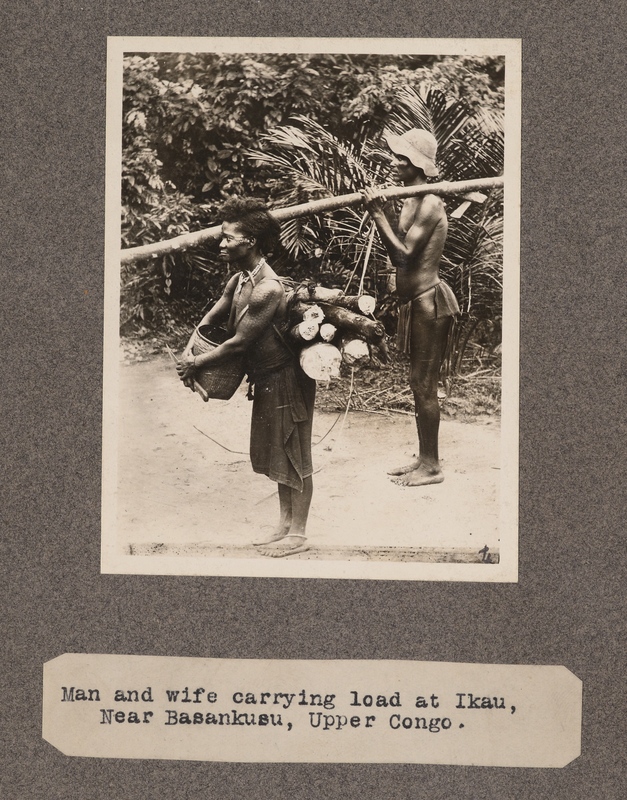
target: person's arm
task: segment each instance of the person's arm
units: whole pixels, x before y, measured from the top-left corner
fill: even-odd
[[[415,263],[416,259],[430,239],[440,218],[437,198],[433,196],[426,196],[420,205],[418,212],[403,241],[401,241],[391,225],[384,211],[381,196],[374,190],[365,190],[363,194],[365,207],[373,218],[393,265],[399,270]]]
[[[228,281],[221,297],[200,321],[199,325],[214,325],[219,324],[227,320],[229,316],[235,290],[239,281],[240,273],[236,273]]]
[[[283,295],[283,289],[273,281],[262,283],[255,287],[250,298],[248,310],[239,323],[233,336],[209,352],[193,357],[182,359],[177,369],[182,380],[191,377],[197,369],[210,367],[232,358],[245,352],[252,343],[267,329],[275,315]]]
[[[228,320],[235,290],[237,286],[239,278],[239,273],[235,273],[228,281],[220,298],[208,312],[203,317],[198,324],[197,327],[204,325],[217,325]],[[183,358],[188,358],[191,354],[191,350],[194,336],[193,332],[190,338],[183,353]]]

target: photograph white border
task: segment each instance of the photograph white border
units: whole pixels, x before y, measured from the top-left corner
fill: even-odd
[[[521,42],[517,39],[411,39],[168,37],[108,37],[107,61],[106,201],[103,401],[102,522],[101,573],[262,577],[505,582],[517,582],[518,566],[518,457],[520,228],[521,138]],[[254,559],[213,558],[204,556],[134,555],[121,553],[116,542],[118,453],[117,448],[120,332],[119,327],[120,279],[123,54],[129,52],[200,52],[407,54],[440,55],[500,55],[506,58],[505,83],[504,250],[502,406],[501,424],[500,545],[499,564],[421,563],[271,559],[261,557]]]

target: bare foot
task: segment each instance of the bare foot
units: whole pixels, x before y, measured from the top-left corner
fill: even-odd
[[[281,540],[285,538],[288,534],[290,529],[289,525],[285,526],[279,526],[273,533],[251,543],[255,546],[259,546],[273,543]]]
[[[416,458],[413,462],[407,465],[391,469],[387,473],[388,475],[395,476],[400,476],[412,472],[416,470],[420,467],[421,463],[420,458]]]
[[[261,548],[259,551],[262,555],[275,558],[280,558],[308,551],[310,546],[306,543],[306,537],[292,534],[283,538],[279,543],[277,541]]]
[[[439,467],[428,467],[423,464],[420,467],[397,478],[393,482],[401,486],[419,486],[440,483],[444,481],[444,477]]]

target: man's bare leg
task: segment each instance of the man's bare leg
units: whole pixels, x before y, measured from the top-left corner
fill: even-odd
[[[289,533],[292,522],[293,509],[292,506],[292,490],[283,484],[277,484],[279,497],[280,509],[280,519],[278,525],[271,534],[257,541],[253,542],[253,545],[257,546],[269,544],[284,539]]]
[[[414,460],[409,464],[389,470],[387,474],[391,476],[401,476],[414,471],[420,467],[421,463],[421,459],[420,454],[423,449],[419,422],[417,413],[415,411],[415,417],[419,446],[418,456],[414,455]]]
[[[432,399],[426,400],[415,391],[416,415],[417,422],[422,433],[421,440],[421,449],[417,466],[396,478],[393,482],[403,486],[419,486],[440,483],[444,480],[438,456],[439,408],[436,395],[434,404]]]
[[[451,322],[451,318],[424,320],[412,319],[412,345],[410,355],[410,384],[414,394],[416,420],[419,443],[419,454],[413,465],[401,472],[396,472],[394,482],[403,486],[417,486],[441,483],[444,479],[439,461],[438,446],[440,412],[437,394],[439,372],[445,350]]]
[[[306,551],[310,548],[306,542],[306,527],[313,491],[313,480],[311,476],[304,479],[302,492],[279,485],[279,489],[284,488],[291,493],[291,524],[287,533],[281,537],[272,540],[260,549],[261,554],[271,557],[283,557]]]

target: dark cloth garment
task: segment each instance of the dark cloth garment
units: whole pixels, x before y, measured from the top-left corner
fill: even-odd
[[[248,349],[245,356],[245,365],[249,380],[253,384],[260,382],[271,373],[281,369],[287,364],[296,361],[296,357],[284,339],[286,326],[283,322],[280,326],[275,321]]]
[[[451,317],[455,319],[459,316],[460,312],[458,303],[451,287],[444,281],[439,281],[436,285],[418,295],[410,301],[400,306],[397,331],[397,346],[400,352],[407,354],[410,352],[411,332],[411,325],[412,317],[416,314],[422,320],[426,321]]]
[[[291,350],[284,337],[287,327],[287,319],[275,319],[273,323],[248,349],[246,355],[246,369],[250,384],[254,389],[251,425],[250,454],[252,466],[255,472],[267,475],[271,480],[302,492],[304,479],[313,475],[311,447],[312,428],[316,383],[305,374],[300,367],[296,354]]]
[[[271,480],[299,491],[303,490],[303,480],[313,474],[311,450],[312,428],[316,383],[303,372],[295,361],[291,359],[283,367],[255,380],[251,427],[250,454],[252,466],[255,472],[267,475]]]

